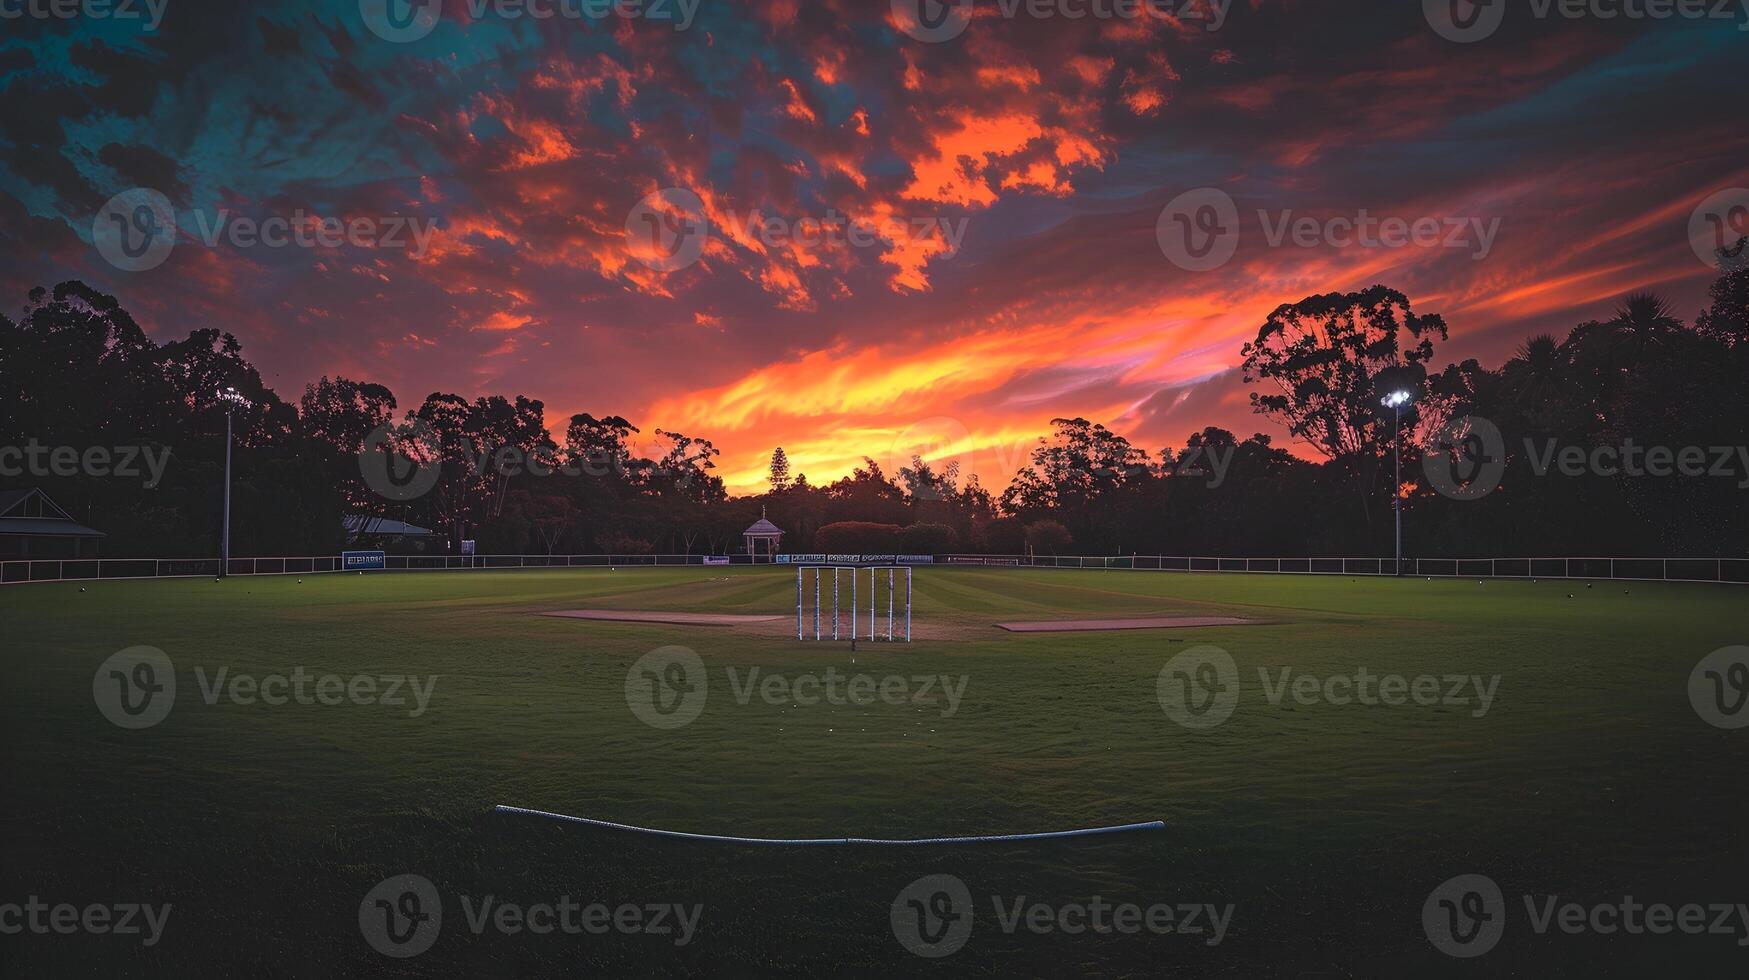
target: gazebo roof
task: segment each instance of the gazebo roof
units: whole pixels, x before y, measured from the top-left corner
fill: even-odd
[[[782,535],[783,532],[763,516],[744,532],[744,536]]]

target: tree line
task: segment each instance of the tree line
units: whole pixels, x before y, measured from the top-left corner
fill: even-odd
[[[1309,297],[1275,309],[1239,353],[1254,410],[1318,457],[1296,457],[1263,432],[1244,438],[1212,425],[1153,451],[1084,418],[1058,418],[1001,490],[956,466],[915,457],[889,473],[872,457],[834,481],[813,483],[775,448],[766,492],[732,497],[715,471],[719,452],[708,438],[653,428],[655,452],[638,452],[643,430],[621,415],[576,413],[555,431],[538,399],[434,393],[404,410],[384,385],[323,376],[290,402],[266,386],[234,336],[203,327],[178,340],[154,343],[116,299],[75,280],[32,290],[18,318],[0,318],[0,488],[38,486],[79,520],[107,533],[105,556],[205,556],[217,552],[227,410],[235,432],[233,555],[330,554],[346,545],[345,514],[377,515],[436,530],[435,537],[379,542],[394,550],[453,552],[468,537],[485,553],[731,553],[762,513],[785,531],[784,550],[795,552],[1162,554],[1233,556],[1390,555],[1395,500],[1402,504],[1410,556],[1744,556],[1749,549],[1749,273],[1743,240],[1723,252],[1707,306],[1687,323],[1655,294],[1627,295],[1610,318],[1577,324],[1564,336],[1530,336],[1496,369],[1471,360],[1435,367],[1448,325],[1387,286]],[[29,448],[141,447],[170,461],[143,479],[99,472]],[[1382,398],[1398,390],[1409,397],[1400,414]],[[216,394],[233,387],[249,404],[229,405]]]

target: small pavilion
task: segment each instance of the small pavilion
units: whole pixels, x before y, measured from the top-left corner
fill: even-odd
[[[779,549],[781,538],[784,532],[767,520],[763,506],[761,518],[743,532],[746,549],[752,561],[758,562],[760,553],[758,546],[761,541],[766,544],[765,553],[766,561],[772,561]]]

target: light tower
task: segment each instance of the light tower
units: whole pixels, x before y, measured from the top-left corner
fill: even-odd
[[[226,386],[216,392],[217,399],[225,405],[227,423],[224,484],[224,496],[221,541],[221,557],[220,578],[228,575],[230,548],[231,475],[232,465],[232,416],[235,409],[252,407],[252,402],[238,392],[234,387]]]
[[[1410,391],[1398,389],[1383,397],[1382,404],[1393,409],[1395,414],[1395,424],[1393,438],[1393,444],[1395,459],[1395,478],[1393,484],[1393,508],[1395,515],[1395,575],[1399,577],[1403,575],[1402,565],[1403,555],[1402,535],[1401,490],[1401,440],[1400,435],[1402,408],[1412,400]]]

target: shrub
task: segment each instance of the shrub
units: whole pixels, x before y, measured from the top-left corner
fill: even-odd
[[[624,555],[647,554],[652,552],[653,546],[650,541],[632,536],[620,531],[614,531],[597,536],[597,542],[603,553],[611,555]]]
[[[1025,531],[1026,542],[1034,552],[1055,555],[1066,550],[1072,542],[1071,534],[1065,526],[1055,520],[1039,520],[1026,526]]]
[[[940,554],[952,551],[957,547],[957,535],[952,527],[938,523],[915,523],[903,529],[898,538],[900,551],[909,554]]]

